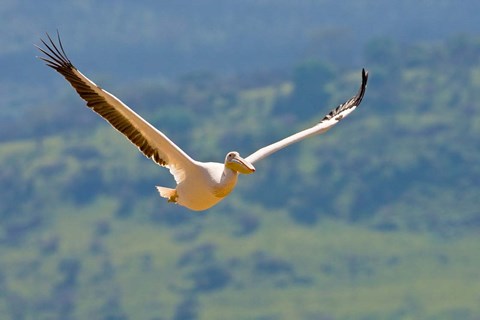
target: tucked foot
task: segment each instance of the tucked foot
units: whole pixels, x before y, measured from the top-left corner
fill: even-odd
[[[166,198],[169,203],[177,203],[178,199],[178,195],[176,189],[174,189],[163,187],[157,186],[157,189],[162,197]]]

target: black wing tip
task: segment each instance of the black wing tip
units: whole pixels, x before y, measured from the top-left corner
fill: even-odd
[[[366,83],[368,79],[369,72],[364,68],[362,68],[362,82],[365,82]]]
[[[65,68],[69,69],[74,67],[66,54],[61,40],[59,32],[57,28],[57,43],[53,40],[51,36],[46,31],[46,40],[40,38],[40,40],[44,47],[37,45],[33,45],[45,56],[38,56],[36,57],[42,60],[50,67],[58,71]]]
[[[362,68],[362,80],[361,89],[362,87],[364,92],[367,85],[369,74],[369,72],[364,68]]]
[[[364,96],[366,90],[368,79],[368,75],[369,75],[368,71],[363,68],[362,69],[362,82],[358,91],[357,94],[350,99],[349,100],[330,111],[322,120],[322,121],[326,121],[331,119],[339,114],[345,110],[355,107],[359,106]]]
[[[359,106],[362,100],[363,100],[364,94],[365,94],[368,81],[369,72],[364,68],[362,68],[362,80],[358,93],[352,98],[353,106]]]

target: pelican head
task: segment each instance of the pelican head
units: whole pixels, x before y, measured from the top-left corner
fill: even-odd
[[[240,156],[238,152],[232,151],[227,154],[225,161],[225,167],[234,171],[237,172],[244,174],[250,174],[254,172],[255,172],[255,167],[250,163]]]

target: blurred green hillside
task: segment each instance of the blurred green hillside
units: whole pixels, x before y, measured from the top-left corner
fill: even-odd
[[[132,3],[70,1],[41,6],[12,0],[0,5],[0,14],[7,26],[0,57],[0,319],[205,320],[281,320],[480,319],[480,105],[480,32],[476,28],[477,2],[393,1],[389,4],[367,0],[342,2],[332,1],[246,1],[241,5],[234,1],[193,3],[139,1]],[[318,122],[329,110],[354,95],[360,83],[362,65],[371,73],[363,104],[347,119],[327,133],[301,142],[258,162],[254,175],[242,176],[234,192],[213,209],[198,214],[168,203],[158,196],[155,185],[174,186],[170,173],[142,156],[129,142],[88,109],[61,77],[34,59],[33,43],[43,31],[53,32],[59,26],[68,55],[81,71],[140,113],[198,161],[220,161],[232,148],[245,156],[261,147]]]
[[[174,185],[169,173],[141,156],[127,141],[86,108],[69,87],[40,104],[25,128],[23,118],[0,128],[1,231],[0,236],[0,314],[11,319],[458,319],[479,319],[480,280],[478,185],[480,176],[479,153],[480,116],[477,104],[480,86],[480,38],[458,36],[441,43],[403,46],[388,39],[376,39],[365,47],[365,60],[372,77],[363,104],[353,115],[326,134],[291,147],[259,163],[255,175],[242,177],[235,192],[218,206],[204,213],[193,213],[158,198],[154,185]],[[352,95],[360,83],[360,70],[347,69],[319,60],[309,60],[296,66],[291,78],[266,73],[261,85],[247,77],[223,77],[210,74],[191,74],[171,83],[149,81],[118,89],[118,95],[200,161],[220,159],[233,147],[245,155],[257,148],[318,121],[328,110]],[[465,57],[458,63],[459,52]]]

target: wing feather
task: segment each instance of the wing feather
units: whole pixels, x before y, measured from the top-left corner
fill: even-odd
[[[277,142],[262,148],[245,158],[249,162],[253,164],[258,161],[277,151],[286,147],[291,144],[295,143],[311,136],[323,133],[331,128],[355,110],[360,104],[364,96],[368,79],[368,72],[364,69],[362,69],[362,82],[360,88],[355,96],[330,111],[319,123],[312,127],[299,132]]]
[[[44,47],[36,46],[45,56],[39,58],[46,62],[47,65],[63,75],[76,91],[86,102],[88,107],[97,113],[113,126],[117,130],[127,137],[146,157],[150,158],[159,165],[168,167],[178,183],[184,180],[185,176],[185,171],[195,167],[195,161],[176,145],[164,134],[155,128],[117,98],[108,92],[98,86],[79,71],[75,67],[68,58],[63,48],[58,32],[57,31],[58,46],[47,33],[48,42],[41,39]]]

